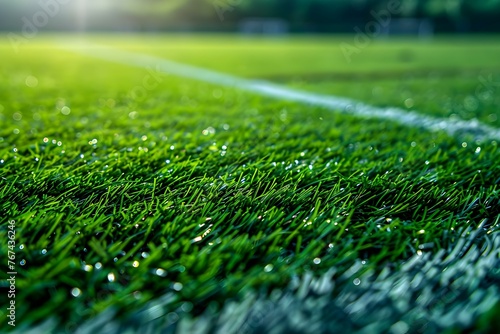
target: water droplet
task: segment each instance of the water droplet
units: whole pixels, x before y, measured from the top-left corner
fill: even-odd
[[[114,273],[109,273],[107,276],[109,282],[113,282],[115,281],[115,277]]]
[[[212,135],[216,133],[216,132],[215,128],[211,127],[210,127],[206,128],[206,129],[202,131],[202,134],[206,136],[208,135]]]
[[[181,307],[182,311],[186,312],[186,313],[190,312],[193,308],[193,304],[190,302],[187,302],[183,303]]]
[[[102,268],[102,264],[99,262],[98,261],[95,265],[95,269],[100,270]]]
[[[65,106],[61,108],[61,112],[62,114],[67,116],[68,115],[71,113],[71,109],[67,106]]]
[[[178,282],[177,282],[172,285],[174,286],[172,286],[175,291],[181,291],[183,288],[183,284]]]
[[[24,249],[25,245],[24,247],[24,244],[21,244],[19,247],[20,250]]]
[[[44,255],[48,252],[47,251],[46,249],[42,249],[41,252],[42,255]]]
[[[321,259],[319,258],[315,258],[313,261],[313,263],[317,265],[321,263]]]
[[[274,268],[275,267],[271,264],[269,264],[265,266],[264,269],[265,272],[271,272]]]
[[[167,276],[167,272],[163,269],[161,268],[157,268],[159,269],[156,269],[155,273],[156,275],[161,277],[165,277]]]
[[[409,98],[404,101],[405,107],[409,109],[413,107],[414,105],[414,100],[410,98]]]
[[[167,317],[168,322],[173,323],[177,322],[179,320],[179,316],[175,312],[172,312],[168,313],[166,317]]]
[[[81,295],[81,291],[80,289],[75,287],[75,289],[74,287],[71,291],[72,296],[75,297],[79,297]]]
[[[132,266],[136,268],[139,267],[140,263],[138,261],[134,261],[132,265],[134,265]]]
[[[20,265],[23,266],[27,263],[26,262],[24,259],[20,261]]]
[[[28,76],[25,81],[26,86],[33,88],[37,87],[38,83],[38,79],[36,77],[32,76]]]
[[[361,284],[361,280],[359,278],[355,278],[353,281],[353,284],[357,286]]]

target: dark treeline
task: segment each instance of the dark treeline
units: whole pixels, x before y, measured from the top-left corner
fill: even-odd
[[[392,18],[425,18],[431,20],[438,32],[500,32],[500,0],[265,0],[71,0],[0,0],[0,30],[21,30],[31,23],[39,29],[52,30],[127,30],[150,31],[175,30],[199,30],[232,31],[237,30],[242,21],[249,18],[278,18],[287,22],[290,30],[298,32],[352,32],[354,26],[374,20],[374,13],[384,13],[391,8],[397,9],[390,12]]]

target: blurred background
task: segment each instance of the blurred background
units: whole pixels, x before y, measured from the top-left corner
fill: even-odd
[[[385,27],[385,34],[477,33],[500,32],[500,0],[322,0],[15,0],[0,0],[0,30],[14,32],[23,29],[29,32],[30,24],[43,31],[130,31],[139,32],[180,31],[216,31],[273,34],[296,33],[353,33],[353,27],[367,22],[373,19],[373,11],[377,12],[386,10],[392,6],[397,6],[397,12],[391,13],[392,19],[389,27]]]

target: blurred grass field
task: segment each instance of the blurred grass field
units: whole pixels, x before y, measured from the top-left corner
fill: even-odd
[[[104,316],[105,322],[140,317],[129,326],[158,319],[171,331],[181,331],[188,321],[206,320],[209,333],[243,315],[221,316],[220,310],[243,304],[250,293],[272,300],[272,291],[288,291],[293,282],[310,274],[318,278],[334,269],[335,288],[327,294],[331,301],[343,294],[360,292],[356,278],[390,269],[396,273],[411,257],[449,252],[463,239],[473,235],[478,253],[492,264],[469,274],[471,281],[459,282],[465,268],[461,260],[422,279],[426,282],[440,278],[432,293],[437,296],[458,281],[462,291],[480,291],[485,297],[481,300],[466,293],[434,303],[423,292],[409,308],[418,311],[381,316],[377,330],[394,332],[402,321],[411,329],[423,322],[428,330],[459,332],[470,330],[486,332],[494,327],[493,319],[499,315],[498,226],[500,215],[498,138],[478,140],[470,134],[457,137],[381,120],[368,120],[316,107],[261,97],[253,94],[96,59],[63,49],[60,44],[79,37],[55,35],[40,37],[21,47],[17,54],[7,42],[0,43],[0,213],[3,218],[0,239],[7,240],[7,220],[16,220],[17,302],[18,331],[36,328],[57,332],[88,331],[93,318]],[[498,37],[438,37],[432,41],[390,40],[375,41],[348,63],[338,45],[352,42],[352,37],[310,36],[273,39],[224,35],[97,35],[86,38],[88,42],[160,57],[249,78],[262,79],[318,93],[348,97],[379,106],[395,106],[437,117],[471,119],[499,128],[500,65]],[[369,330],[359,316],[349,313],[347,300],[341,308],[345,314],[356,330]],[[336,327],[328,318],[317,321],[323,332]],[[459,322],[456,316],[466,304],[467,319]],[[4,305],[0,309],[2,332],[6,327]],[[7,244],[0,245],[0,257],[7,258]],[[166,295],[160,306],[146,306]],[[398,309],[398,302],[387,301],[387,308]],[[257,333],[262,324],[244,328]],[[446,269],[455,275],[442,280]],[[472,233],[481,224],[480,235]]]

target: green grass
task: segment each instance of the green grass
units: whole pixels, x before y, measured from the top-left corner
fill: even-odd
[[[110,332],[141,325],[180,331],[183,327],[214,330],[248,317],[241,330],[258,332],[264,322],[251,320],[253,312],[274,302],[277,320],[288,312],[335,309],[347,314],[340,320],[327,313],[309,322],[324,331],[349,322],[353,330],[397,331],[403,320],[413,329],[419,320],[429,331],[488,331],[499,314],[497,287],[500,281],[498,250],[500,156],[496,140],[477,141],[471,137],[455,138],[389,122],[361,119],[310,106],[268,99],[231,89],[165,75],[145,96],[134,96],[134,89],[141,84],[148,71],[78,55],[57,48],[50,38],[38,38],[15,54],[6,43],[0,45],[0,213],[2,217],[0,258],[7,259],[7,220],[16,220],[17,320],[21,333],[31,327],[64,333],[112,322]],[[480,83],[475,75],[499,73],[498,44],[493,40],[445,39],[425,44],[405,41],[378,42],[347,64],[337,46],[351,37],[294,38],[276,41],[222,36],[131,36],[111,37],[93,36],[94,41],[252,78],[265,78],[302,89],[355,98],[378,105],[404,105],[405,99],[414,98],[416,110],[436,116],[475,118],[498,128],[498,91],[466,114],[453,106],[474,92]],[[410,305],[407,319],[399,302],[408,296],[399,284],[410,284],[419,272],[408,274],[403,263],[420,255],[429,260],[422,284],[414,288],[418,306]],[[395,290],[393,297],[366,304],[365,313],[379,316],[363,323],[363,313],[351,314],[347,306],[375,298],[377,290]],[[391,61],[401,50],[413,49],[416,61]],[[451,315],[442,323],[435,319],[467,306],[465,321]],[[453,282],[466,292],[449,300],[439,295],[454,287]],[[326,277],[326,289],[309,281],[307,277]],[[461,240],[474,241],[471,252],[461,251]],[[361,289],[352,284],[353,276],[369,283]],[[0,310],[2,331],[7,328],[4,304]],[[440,251],[451,256],[450,262],[439,260]],[[482,294],[487,305],[474,298],[474,290]],[[429,82],[426,75],[443,73]],[[472,269],[463,274],[464,262]],[[482,223],[479,233],[469,235]],[[462,56],[457,50],[470,50]]]

